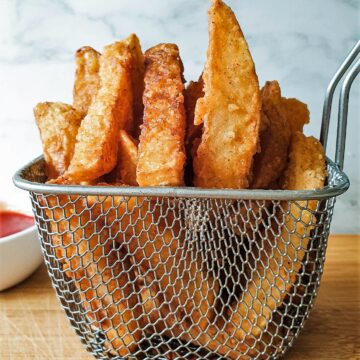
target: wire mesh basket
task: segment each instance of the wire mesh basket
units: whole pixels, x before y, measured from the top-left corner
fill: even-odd
[[[324,189],[309,191],[247,190],[226,190],[183,188],[152,188],[97,186],[70,186],[45,184],[43,158],[38,158],[19,171],[14,177],[15,185],[29,191],[47,268],[58,297],[74,329],[89,352],[99,359],[277,359],[290,347],[302,328],[313,304],[322,275],[331,220],[336,197],[346,191],[349,186],[348,178],[342,171],[345,143],[347,104],[351,83],[359,71],[359,60],[348,73],[341,93],[336,162],[327,159],[328,179]],[[339,70],[330,84],[325,102],[321,141],[326,146],[332,99],[336,85],[360,52],[359,42]]]

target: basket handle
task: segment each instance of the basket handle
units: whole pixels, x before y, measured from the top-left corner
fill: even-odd
[[[326,153],[332,104],[334,93],[338,84],[350,67],[351,68],[344,81],[340,92],[338,120],[335,156],[335,161],[339,168],[343,170],[346,138],[346,133],[348,110],[349,95],[352,83],[360,71],[360,60],[355,61],[360,52],[360,41],[358,41],[348,55],[331,80],[326,91],[323,109],[322,121],[320,139]]]
[[[343,168],[345,151],[347,122],[348,112],[349,95],[352,84],[354,80],[360,72],[360,58],[355,64],[347,75],[342,85],[339,102],[338,125],[337,131],[336,148],[335,161],[342,170]]]

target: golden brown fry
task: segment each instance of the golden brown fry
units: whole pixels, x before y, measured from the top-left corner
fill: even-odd
[[[306,104],[296,99],[292,98],[281,98],[281,104],[283,112],[287,120],[287,122],[290,126],[292,134],[298,131],[302,132],[304,125],[310,123],[310,116],[308,108]]]
[[[281,91],[277,81],[266,82],[261,92],[262,96],[262,124],[260,134],[260,151],[254,156],[253,173],[253,178],[251,183],[251,187],[264,189],[277,187],[277,180],[281,175],[285,166],[290,138],[296,131],[302,131],[305,124],[309,122],[309,112],[306,105],[298,100],[292,98],[288,99],[281,96]]]
[[[177,46],[172,44],[160,44],[146,51],[145,56],[145,68],[144,115],[144,124],[141,131],[139,149],[139,155],[137,173],[137,181],[140,186],[177,186],[182,185],[184,181],[183,176],[185,160],[184,140],[185,132],[185,118],[183,93],[184,89],[182,74],[183,69]]]
[[[144,73],[145,69],[144,60],[144,56],[141,49],[140,43],[138,38],[135,34],[131,34],[125,41],[128,46],[132,56],[132,80],[133,108],[133,124],[132,124],[126,128],[129,134],[132,134],[135,139],[138,139],[141,131],[140,126],[142,125],[144,108],[143,102],[144,80]]]
[[[205,96],[197,101],[195,117],[195,124],[205,123],[201,141],[194,160],[195,185],[199,187],[232,188],[246,188],[249,184],[249,177],[251,170],[253,157],[257,149],[258,143],[260,119],[260,92],[254,65],[248,47],[234,13],[220,0],[213,0],[209,13],[209,32],[210,38],[206,64],[203,76]]]
[[[43,147],[43,151],[46,165],[45,170],[48,179],[56,178],[64,173],[68,167],[71,159],[73,155],[76,137],[82,118],[82,114],[69,105],[58,102],[56,103],[46,102],[44,103],[39,103],[34,109],[35,120],[39,129]]]
[[[263,120],[264,128],[260,134],[260,152],[255,155],[253,167],[253,178],[251,184],[251,188],[266,189],[280,177],[286,165],[288,149],[291,135],[291,128],[282,110],[282,104],[281,91],[277,80],[271,82],[267,82],[261,91],[262,99],[262,111],[264,114]]]
[[[245,334],[251,334],[256,338],[261,336],[272,314],[282,303],[286,295],[294,284],[308,246],[310,233],[316,223],[314,212],[318,204],[316,200],[298,201],[291,204],[284,203],[285,213],[285,226],[280,236],[274,237],[269,231],[268,239],[263,245],[264,249],[260,255],[265,266],[261,265],[254,274],[254,278],[250,280],[248,287],[244,294],[243,300],[233,309],[227,332],[234,330],[237,340],[244,339]],[[326,174],[324,151],[319,141],[312,137],[306,137],[299,132],[294,135],[292,139],[288,165],[281,180],[283,189],[292,190],[312,190],[322,188],[325,182]]]
[[[91,47],[85,46],[76,51],[76,69],[74,86],[73,91],[73,106],[79,111],[85,115],[100,86],[99,67],[100,54]]]
[[[200,76],[199,80],[195,82],[191,81],[188,85],[185,90],[185,101],[186,123],[185,147],[186,149],[186,159],[187,157],[185,172],[185,181],[187,185],[192,186],[193,184],[193,155],[196,154],[197,148],[199,144],[201,137],[203,125],[195,125],[194,122],[195,110],[196,104],[198,99],[204,96],[203,85],[204,87],[202,76]]]
[[[280,181],[283,190],[309,190],[322,188],[327,174],[325,164],[325,156],[323,148],[320,142],[312,136],[308,137],[297,131],[292,138],[289,157],[289,163]],[[316,203],[316,201],[310,201],[310,205]]]
[[[210,276],[203,272],[201,263],[187,252],[181,229],[177,220],[173,218],[172,210],[165,218],[163,214],[163,205],[132,198],[127,205],[132,210],[134,218],[142,218],[141,222],[137,221],[133,226],[127,226],[128,232],[124,238],[119,237],[120,243],[128,243],[130,253],[134,254],[135,262],[144,282],[141,292],[148,324],[154,324],[157,330],[172,329],[167,331],[168,335],[177,336],[190,340],[195,336],[186,335],[182,326],[178,326],[185,316],[193,315],[187,321],[192,327],[192,332],[198,335],[205,329],[213,313],[212,308],[215,300],[216,286]],[[176,45],[162,44],[148,50],[145,54],[146,61],[144,103],[145,104],[144,123],[140,139],[137,179],[141,186],[181,185],[183,181],[185,116],[184,117],[182,67]],[[178,277],[179,270],[187,281],[187,290],[183,285],[183,280]],[[150,294],[156,294],[156,298],[151,298]],[[126,224],[126,219],[122,218],[122,223]],[[169,273],[168,277],[163,275]]]
[[[138,150],[136,141],[124,130],[120,130],[118,156],[118,160],[117,165],[114,170],[115,174],[115,180],[127,185],[137,186],[136,177],[136,172],[138,157]]]
[[[50,195],[43,198],[42,202],[46,205],[46,213],[51,231],[56,234],[52,235],[52,243],[55,248],[55,254],[59,262],[62,263],[67,276],[73,279],[85,306],[86,314],[94,325],[102,329],[113,349],[117,351],[121,356],[127,356],[135,351],[142,337],[141,325],[136,319],[140,319],[142,311],[139,303],[139,299],[132,285],[135,280],[135,274],[131,269],[130,257],[117,247],[112,235],[118,231],[118,225],[114,220],[117,210],[111,207],[111,198],[100,198],[94,197],[82,198],[75,196],[61,195],[57,197]],[[62,180],[57,180],[51,183],[62,183]],[[59,206],[64,208],[64,212]]]
[[[105,47],[100,60],[100,72],[101,86],[89,108],[88,113],[82,122],[78,134],[73,157],[69,167],[65,175],[68,179],[75,182],[84,181],[89,181],[100,177],[109,172],[115,167],[117,159],[118,143],[118,136],[119,130],[124,128],[131,122],[132,116],[131,68],[131,54],[125,42],[118,42]]]
[[[100,64],[100,54],[95,50],[90,47],[83,47],[76,52],[76,62],[77,66],[74,87],[74,107],[85,114],[87,113],[88,109],[100,86],[99,68]],[[125,126],[126,130],[134,133],[135,138],[138,138],[140,131],[140,125],[142,124],[143,112],[143,107],[142,98],[144,86],[144,58],[138,37],[133,33],[123,41],[128,47],[131,54],[132,61],[131,70],[131,82],[133,98],[133,121],[129,121]]]

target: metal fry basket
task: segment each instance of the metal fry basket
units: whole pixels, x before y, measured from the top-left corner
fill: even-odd
[[[45,184],[44,159],[38,158],[17,172],[13,180],[17,186],[29,191],[46,265],[61,304],[73,327],[88,351],[99,359],[277,359],[290,347],[302,328],[314,303],[323,270],[328,236],[336,197],[349,188],[348,178],[342,171],[344,156],[348,102],[350,87],[360,68],[360,59],[355,63],[360,47],[358,43],[335,75],[329,86],[325,100],[321,137],[324,148],[327,142],[332,101],[335,88],[348,70],[341,89],[335,162],[327,159],[328,177],[326,187],[317,191],[229,190],[185,188],[158,188],[91,186],[69,186]]]

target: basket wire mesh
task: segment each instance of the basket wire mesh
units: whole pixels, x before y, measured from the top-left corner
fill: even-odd
[[[348,96],[353,79],[359,71],[359,60],[349,72],[343,84],[339,119],[336,163],[328,159],[328,183],[323,189],[315,191],[215,190],[184,188],[142,188],[99,186],[64,186],[44,184],[43,160],[39,158],[20,170],[14,177],[14,184],[29,191],[46,265],[61,304],[74,329],[89,352],[99,359],[274,359],[280,357],[290,347],[302,328],[314,303],[323,270],[327,243],[336,196],[347,190],[350,182],[342,171],[345,141]],[[332,98],[336,85],[359,53],[360,47],[358,43],[331,82],[325,102],[321,140],[326,146]]]

